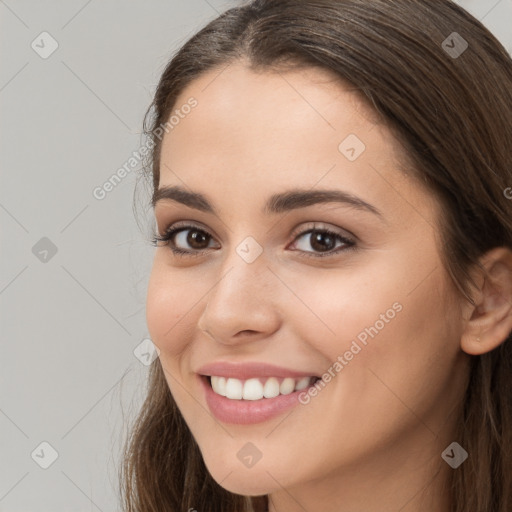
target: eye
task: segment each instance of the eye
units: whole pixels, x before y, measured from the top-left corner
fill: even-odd
[[[188,255],[199,255],[208,249],[209,245],[213,238],[208,232],[193,225],[183,225],[181,226],[176,226],[166,231],[164,234],[155,236],[152,241],[155,246],[161,241],[164,245],[168,245],[174,254],[183,256]]]
[[[305,256],[312,257],[323,257],[335,255],[340,252],[355,248],[355,241],[350,239],[342,234],[332,230],[315,226],[315,227],[298,233],[292,245],[294,249],[299,249]]]
[[[294,250],[298,249],[303,256],[310,257],[326,257],[335,255],[343,251],[354,249],[356,242],[344,235],[333,230],[313,225],[308,229],[296,234],[291,246]],[[200,256],[209,249],[217,247],[212,243],[214,239],[210,233],[194,225],[175,225],[164,233],[153,238],[152,242],[156,247],[159,242],[169,246],[174,255],[181,256]]]

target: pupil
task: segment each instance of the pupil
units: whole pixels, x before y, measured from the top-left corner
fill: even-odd
[[[311,233],[312,239],[311,246],[316,250],[324,251],[329,250],[334,248],[335,242],[334,237],[327,233],[320,232],[316,232],[316,234]]]
[[[200,243],[204,243],[207,238],[208,234],[198,231],[189,231],[189,234],[187,238],[187,242],[193,247],[198,248],[202,248]],[[201,247],[196,247],[198,246],[195,244],[197,244]]]

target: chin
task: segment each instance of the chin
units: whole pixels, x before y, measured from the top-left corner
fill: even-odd
[[[276,491],[279,488],[274,480],[267,475],[261,479],[252,475],[248,474],[244,476],[232,474],[226,477],[225,473],[218,481],[215,477],[214,479],[217,483],[226,490],[232,493],[244,496],[264,496]]]
[[[279,478],[277,475],[273,478],[274,473],[266,468],[261,462],[252,468],[245,468],[242,463],[230,465],[220,463],[216,460],[213,464],[209,464],[205,461],[206,466],[213,479],[224,489],[232,493],[244,496],[260,496],[269,494],[281,488],[279,484]]]

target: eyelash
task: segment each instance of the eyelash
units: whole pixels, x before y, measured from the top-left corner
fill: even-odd
[[[175,247],[170,243],[173,236],[183,231],[192,230],[203,233],[212,239],[212,236],[205,230],[193,225],[181,225],[169,229],[161,235],[156,235],[151,241],[154,246],[157,246],[158,242],[162,242],[164,245],[168,245],[175,256],[182,257],[195,257],[200,256],[209,249],[205,249],[189,251]],[[317,253],[309,251],[301,251],[303,256],[316,258],[331,257],[342,252],[356,249],[356,243],[352,240],[346,238],[332,230],[325,228],[320,228],[314,227],[305,230],[294,235],[294,242],[299,238],[307,234],[315,232],[327,234],[338,239],[345,245],[336,249],[323,253]]]

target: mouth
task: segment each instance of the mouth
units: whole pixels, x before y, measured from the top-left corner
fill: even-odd
[[[304,377],[252,377],[244,380],[232,377],[197,374],[204,391],[205,400],[210,411],[217,419],[224,423],[230,424],[247,425],[261,423],[275,418],[301,403],[300,394],[308,392],[308,388],[314,385],[321,378],[316,376]]]
[[[219,420],[225,423],[244,425],[259,423],[278,417],[291,408],[305,403],[303,395],[309,393],[321,377],[307,371],[284,367],[260,361],[239,362],[218,360],[205,365],[194,370],[203,390],[206,404],[211,413]]]
[[[256,377],[244,380],[232,377],[202,375],[201,378],[203,378],[215,394],[226,398],[230,400],[240,400],[253,401],[276,398],[281,395],[288,395],[298,391],[302,391],[314,385],[321,378],[316,376],[307,376],[298,378],[288,377]]]

